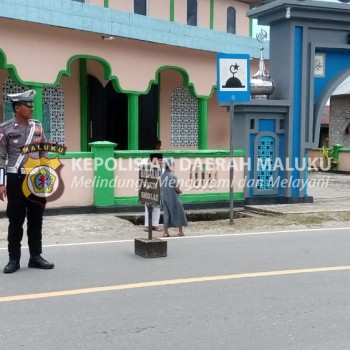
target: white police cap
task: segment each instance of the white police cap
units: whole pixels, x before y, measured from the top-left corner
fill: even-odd
[[[22,93],[10,94],[7,95],[13,103],[14,102],[20,102],[29,103],[33,103],[36,92],[33,90],[28,90]]]

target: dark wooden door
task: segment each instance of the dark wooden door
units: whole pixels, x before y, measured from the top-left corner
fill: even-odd
[[[159,92],[158,85],[153,85],[148,94],[144,95],[140,95],[139,100],[139,149],[147,150],[151,150],[155,149],[155,144],[157,139],[158,117],[158,100]]]
[[[114,142],[118,144],[117,149],[124,150],[128,150],[128,98],[126,94],[116,92],[111,82],[106,85],[105,91],[105,95],[106,107],[105,111],[106,121],[106,134],[108,141]]]
[[[108,141],[117,143],[117,149],[124,150],[128,150],[128,98],[126,94],[116,92],[111,81],[104,87],[98,79],[90,75],[88,77],[88,114],[89,142],[100,141]],[[139,96],[139,149],[146,149],[153,150],[157,139],[158,117],[158,85],[153,85],[148,94]]]
[[[106,133],[105,110],[105,94],[103,86],[98,79],[90,75],[88,77],[88,138],[89,142],[100,141],[106,140]]]

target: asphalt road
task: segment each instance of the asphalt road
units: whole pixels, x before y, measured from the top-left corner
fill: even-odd
[[[13,275],[0,274],[0,350],[34,349],[43,350],[175,349],[180,350],[194,349],[275,350],[329,350],[350,348],[350,311],[349,301],[350,279],[350,228],[338,228],[288,232],[227,234],[219,236],[172,238],[168,240],[168,256],[164,258],[147,259],[134,255],[134,240],[104,243],[102,242],[45,246],[45,256],[56,263],[56,268],[48,272],[24,267],[28,257],[28,249],[23,249],[22,268]],[[0,248],[0,261],[7,261],[7,250]]]

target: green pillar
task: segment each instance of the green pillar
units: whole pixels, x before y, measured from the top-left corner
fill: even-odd
[[[99,141],[90,143],[91,149],[93,153],[94,157],[94,194],[93,205],[102,207],[114,205],[114,181],[115,177],[114,168],[114,149],[116,144],[111,142],[105,141]]]
[[[341,144],[335,144],[331,147],[333,147],[333,157],[335,161],[336,165],[333,167],[337,168],[338,167],[339,159],[339,155],[340,149],[344,146]]]
[[[107,8],[109,7],[109,0],[104,0],[104,7]]]
[[[139,102],[138,97],[140,97],[136,94],[128,94],[128,150],[138,150],[139,144],[138,140],[139,132]]]
[[[34,103],[33,118],[38,120],[41,122],[43,122],[43,108],[42,103],[43,105],[42,96],[43,89],[40,85],[40,87],[36,86],[33,86],[29,88],[32,89],[36,91],[36,93],[34,99]]]
[[[79,59],[80,75],[80,135],[81,135],[80,139],[80,143],[81,151],[83,152],[88,150],[88,114],[87,105],[88,107],[87,100],[87,88],[88,90],[87,83],[87,59]]]
[[[175,13],[174,4],[174,0],[170,0],[170,21],[174,22]]]
[[[209,22],[210,27],[208,28],[213,29],[214,29],[214,0],[210,0],[210,24]]]
[[[198,101],[198,149],[200,150],[204,150],[208,149],[208,100],[204,98],[199,98]]]

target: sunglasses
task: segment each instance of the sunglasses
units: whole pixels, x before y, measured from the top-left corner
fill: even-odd
[[[32,103],[21,103],[19,104],[25,106],[29,108],[33,108],[34,107]]]

